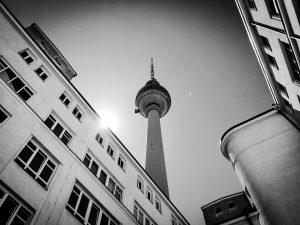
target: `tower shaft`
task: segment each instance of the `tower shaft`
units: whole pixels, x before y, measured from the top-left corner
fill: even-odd
[[[151,109],[148,113],[148,126],[147,139],[146,162],[145,167],[146,171],[160,188],[165,195],[169,198],[169,194],[167,178],[166,168],[163,147],[162,136],[160,122],[160,116],[159,112],[155,109]]]

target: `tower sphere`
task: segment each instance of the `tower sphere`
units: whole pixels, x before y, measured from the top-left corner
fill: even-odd
[[[148,116],[149,111],[153,109],[157,110],[159,113],[160,117],[163,117],[169,110],[171,106],[171,99],[170,95],[166,89],[162,86],[159,83],[153,76],[146,84],[145,86],[140,89],[137,95],[135,100],[135,104],[141,114],[142,115],[147,118]]]

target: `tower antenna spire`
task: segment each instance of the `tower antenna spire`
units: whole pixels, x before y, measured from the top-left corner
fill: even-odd
[[[153,81],[154,77],[154,69],[153,62],[153,58],[151,58],[151,78]]]

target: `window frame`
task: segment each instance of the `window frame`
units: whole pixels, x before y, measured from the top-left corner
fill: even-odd
[[[138,175],[137,180],[137,187],[143,194],[144,192],[144,182],[142,178]],[[139,186],[139,181],[141,184],[141,189]]]
[[[117,161],[118,166],[125,172],[126,159],[125,161],[125,159],[120,153]]]
[[[103,147],[104,147],[104,134],[103,136],[101,132],[97,132],[95,139],[97,142],[98,143]],[[100,141],[102,138],[102,142]]]
[[[115,160],[115,156],[116,152],[114,147],[113,147],[109,144],[107,148],[107,152],[110,157],[114,160]],[[112,155],[111,153],[112,151]]]
[[[82,111],[81,107],[78,106],[80,105],[76,105],[72,111],[72,113],[75,117],[76,118],[77,118],[79,122],[81,122],[84,116],[83,109]],[[78,116],[80,113],[81,115],[81,116],[79,119]],[[76,110],[78,111],[74,113],[75,110]]]
[[[171,224],[173,225],[177,225],[177,221],[176,217],[172,214],[171,215]]]
[[[161,201],[155,194],[155,200],[154,201],[155,207],[162,215],[162,208]],[[158,206],[157,204],[158,202]]]
[[[22,169],[38,183],[44,188],[47,190],[49,186],[50,186],[53,179],[59,166],[58,160],[54,158],[50,153],[37,139],[33,137],[24,146],[18,153],[17,157],[14,160]],[[34,169],[30,167],[32,162],[38,157],[38,154],[43,156],[44,158],[42,162],[37,171],[34,171]],[[46,170],[47,170],[51,169],[51,173],[49,177],[48,176],[48,181],[45,181],[41,176],[42,173]],[[31,151],[29,154],[32,154],[27,159],[26,163],[21,157],[28,157],[23,155],[27,152],[28,153],[28,150]],[[34,149],[32,148],[32,144],[36,148]],[[54,167],[54,168],[50,166],[51,163]],[[23,154],[22,156],[20,155]]]
[[[10,65],[3,57],[0,57],[0,77],[2,81],[6,83],[12,91],[18,95],[22,100],[26,102],[34,95],[34,91],[33,90],[24,80]],[[14,77],[9,79],[8,81],[4,80],[4,76],[1,76],[1,74],[5,71],[10,71],[11,74],[9,75],[14,75]],[[20,85],[20,82],[24,85],[16,91],[13,83],[14,81],[15,85]],[[27,99],[24,95],[24,90],[26,95],[27,93]],[[3,67],[1,70],[1,66]]]
[[[280,10],[277,5],[276,0],[266,0],[265,2],[269,15],[271,19],[281,20],[280,14]]]
[[[135,199],[134,204],[133,213],[132,213],[134,218],[135,218],[138,223],[142,225],[146,225],[146,220],[148,220],[150,222],[149,225],[157,225],[157,224],[147,213],[136,201]]]
[[[146,197],[153,205],[153,191],[151,190],[149,186],[147,186],[146,189]],[[151,197],[148,197],[148,193],[149,195]]]
[[[44,82],[49,78],[49,73],[45,68],[43,65],[39,66],[38,68],[34,69],[35,74]],[[38,71],[39,69],[43,71],[40,73]],[[43,76],[46,76],[44,79]]]
[[[0,192],[3,192],[3,196],[0,199],[0,208],[2,207],[5,202],[8,198],[16,203],[17,203],[15,208],[13,212],[11,214],[6,222],[6,224],[10,224],[17,218],[23,222],[25,224],[23,225],[28,225],[31,223],[33,216],[34,218],[35,211],[32,207],[21,198],[18,196],[9,188],[1,181],[0,182]],[[29,216],[26,221],[19,215],[18,214],[20,210],[26,211],[28,212],[24,212],[30,215]]]
[[[227,205],[229,209],[230,210],[231,210],[235,208],[236,208],[235,202],[233,200],[228,202],[227,201]],[[233,204],[233,206],[232,207],[229,205]]]
[[[72,103],[73,99],[72,99],[70,94],[68,94],[65,90],[59,97],[59,99],[68,109]],[[68,100],[69,100],[69,103],[66,104],[65,101]],[[64,98],[63,96],[64,94]]]
[[[25,49],[18,52],[18,53],[23,60],[29,65],[30,64],[36,60],[36,58],[32,52],[29,48],[27,48]],[[27,56],[22,56],[22,52],[23,53],[26,52],[27,54]]]

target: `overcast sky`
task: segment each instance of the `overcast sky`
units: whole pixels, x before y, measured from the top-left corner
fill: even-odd
[[[220,137],[230,127],[270,108],[272,101],[262,74],[249,42],[233,0],[186,1],[162,0],[101,0],[94,1],[72,0],[5,0],[4,2],[26,28],[35,21],[62,53],[79,75],[71,81],[100,115],[111,114],[116,122],[112,129],[141,164],[145,163],[147,120],[138,114],[134,114],[134,102],[137,92],[150,78],[150,57],[154,58],[155,75],[158,80],[170,93],[172,100],[172,105],[168,114],[161,121],[170,195],[172,201],[192,225],[205,224],[200,207],[218,198],[243,190],[231,165],[222,155],[219,146]]]

